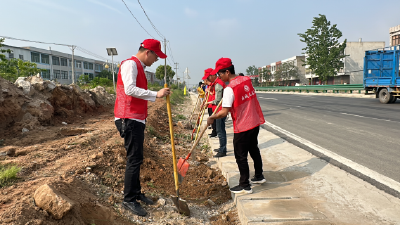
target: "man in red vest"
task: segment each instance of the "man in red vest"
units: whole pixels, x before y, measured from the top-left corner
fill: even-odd
[[[130,211],[139,216],[145,216],[147,213],[141,206],[137,199],[147,204],[154,204],[152,200],[147,198],[141,191],[140,180],[140,166],[143,162],[143,151],[144,133],[147,114],[147,101],[156,101],[156,98],[161,98],[170,94],[170,91],[167,87],[157,92],[147,90],[147,81],[144,69],[146,66],[150,66],[160,58],[164,58],[168,57],[161,51],[161,44],[158,40],[150,39],[146,39],[141,44],[138,53],[130,58],[121,62],[120,69],[118,73],[117,88],[117,94],[114,111],[115,117],[115,123],[121,137],[124,138],[124,145],[127,152],[127,156],[124,186],[124,197],[123,206]]]
[[[212,83],[211,88],[213,91],[213,98],[208,102],[212,107],[212,108],[211,112],[215,111],[217,106],[222,99],[223,95],[223,91],[226,86],[226,85],[219,77],[218,79],[216,74],[212,75],[211,74],[211,70],[207,79],[208,81]],[[219,148],[214,150],[214,151],[218,153],[213,157],[217,158],[226,156],[227,148],[226,150],[227,140],[226,136],[225,123],[226,117],[222,117],[224,118],[217,119],[213,122],[216,123],[216,130],[219,140],[220,146]],[[218,111],[222,110],[220,108]],[[211,116],[212,113],[209,115]]]
[[[215,97],[215,91],[213,85],[213,83],[208,80],[209,75],[210,77],[210,72],[214,69],[210,68],[209,68],[204,71],[205,74],[202,79],[208,86],[206,90],[208,90],[209,94],[208,103],[208,112],[209,116],[211,116],[213,112],[212,104],[211,101],[213,101]],[[216,122],[214,120],[214,122],[211,126],[212,130],[211,134],[209,134],[210,138],[218,137],[217,136]]]
[[[230,191],[234,193],[252,193],[252,189],[249,181],[250,175],[248,162],[247,159],[249,153],[254,162],[255,176],[251,179],[252,183],[264,183],[266,181],[263,175],[262,160],[258,146],[258,140],[259,126],[265,122],[261,108],[257,99],[254,87],[252,86],[251,79],[245,76],[236,76],[234,67],[230,58],[221,58],[216,62],[216,66],[212,73],[213,74],[218,74],[219,78],[224,82],[230,81],[228,85],[224,90],[223,97],[222,110],[216,114],[208,118],[207,123],[211,124],[214,120],[226,117],[229,111],[230,111],[233,120],[234,136],[233,142],[235,158],[239,169],[240,174],[239,185],[231,188]]]

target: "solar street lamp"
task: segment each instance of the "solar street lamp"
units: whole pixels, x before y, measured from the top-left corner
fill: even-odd
[[[114,73],[114,71],[113,56],[116,55],[118,55],[116,48],[106,48],[107,52],[109,56],[112,56],[112,68],[113,80],[114,90],[116,94],[115,80]]]

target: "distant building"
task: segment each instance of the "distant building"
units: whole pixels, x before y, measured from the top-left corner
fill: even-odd
[[[400,25],[397,26],[393,27],[392,26],[389,30],[390,40],[390,46],[400,45]]]
[[[278,84],[280,85],[284,85],[284,83],[289,86],[293,86],[297,83],[308,83],[306,78],[305,77],[305,66],[303,66],[304,62],[305,56],[294,56],[283,60],[271,63],[268,65],[258,68],[259,70],[259,75],[263,69],[267,69],[271,72],[272,76],[270,80],[266,80],[263,78],[259,78],[259,81],[263,83],[264,82],[279,82]],[[286,81],[278,80],[274,76],[277,70],[281,67],[283,63],[290,63],[294,65],[294,66],[298,68],[298,75],[295,77],[291,77],[287,80]]]
[[[37,64],[37,67],[46,71],[41,72],[42,79],[52,80],[56,80],[62,84],[72,84],[72,54],[51,50],[51,48],[47,49],[49,50],[33,47],[19,47],[4,45],[1,49],[10,49],[12,53],[4,53],[7,59],[18,58],[25,61],[29,61]],[[88,75],[92,79],[100,74],[99,73],[105,69],[105,65],[109,65],[109,68],[105,70],[111,71],[112,69],[111,63],[83,57],[74,54],[75,67],[74,65],[75,81],[77,81],[81,75]],[[155,76],[154,72],[145,71],[148,82],[160,82]],[[114,63],[115,78],[117,79],[118,69],[117,63]]]
[[[327,80],[327,84],[363,84],[363,72],[365,51],[370,50],[381,48],[385,48],[385,42],[362,42],[361,37],[358,42],[347,42],[345,47],[344,53],[346,57],[342,59],[344,66],[337,74],[336,76],[332,77]],[[310,82],[310,84],[314,85],[323,84],[319,77],[314,74],[309,68],[309,66],[306,66],[306,77]]]

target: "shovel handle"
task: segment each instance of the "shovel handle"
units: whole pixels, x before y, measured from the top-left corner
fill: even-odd
[[[207,123],[202,130],[200,134],[199,139],[198,137],[193,145],[191,150],[186,158],[186,160],[189,158],[195,148],[199,142],[205,131],[207,127]],[[221,101],[220,101],[212,115],[213,115],[217,112],[220,107],[222,103],[222,98]]]

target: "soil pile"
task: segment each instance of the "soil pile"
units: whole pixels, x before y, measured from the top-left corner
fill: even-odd
[[[2,121],[8,121],[5,131],[4,147],[0,147],[0,152],[14,152],[0,156],[0,165],[14,164],[22,167],[17,180],[10,186],[0,187],[0,224],[130,224],[134,223],[139,224],[238,224],[232,209],[231,196],[225,179],[219,171],[212,169],[207,165],[208,157],[212,154],[206,145],[200,145],[190,159],[190,168],[180,187],[180,197],[188,201],[193,217],[188,218],[178,214],[170,198],[175,192],[173,177],[173,170],[168,121],[164,99],[159,99],[154,103],[149,104],[149,115],[146,126],[144,149],[144,162],[141,168],[141,184],[143,191],[158,204],[151,206],[144,206],[149,214],[145,217],[137,217],[121,207],[126,155],[122,139],[116,129],[114,123],[113,108],[92,97],[95,91],[89,92],[82,91],[75,87],[66,86],[57,86],[51,91],[44,88],[39,92],[37,87],[31,92],[24,93],[24,89],[14,88],[13,84],[0,80],[3,93],[0,97],[1,110],[8,102],[24,116],[27,112],[25,106],[30,104],[35,97],[54,108],[47,126],[36,114],[31,114],[42,128],[21,134],[20,130],[12,131],[23,120],[11,113],[10,107],[0,113]],[[177,153],[177,157],[185,157],[190,149],[190,130],[185,130],[179,126],[174,126]],[[185,114],[185,105],[173,108],[175,114]],[[61,200],[53,200],[40,196],[59,196],[52,198]],[[54,204],[58,201],[69,204]],[[66,129],[72,132],[61,132]],[[67,121],[67,125],[60,123]],[[4,89],[8,90],[4,95]],[[40,194],[44,190],[48,192]]]
[[[43,126],[53,125],[59,121],[74,122],[75,118],[84,114],[102,110],[106,107],[112,105],[115,98],[100,87],[89,91],[84,91],[75,85],[57,85],[51,81],[45,81],[38,77],[34,76],[29,78],[21,77],[14,84],[0,77],[0,135],[9,136],[14,136],[23,132],[27,132],[33,130],[43,130]]]

